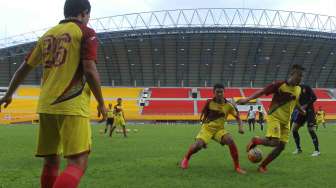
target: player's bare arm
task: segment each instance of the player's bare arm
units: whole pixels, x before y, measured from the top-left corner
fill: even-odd
[[[94,61],[90,60],[84,60],[83,63],[83,68],[84,74],[87,80],[89,86],[98,103],[97,109],[98,111],[98,117],[102,116],[102,120],[100,121],[106,121],[107,117],[107,110],[105,106],[101,90],[100,82],[100,78],[97,69],[96,64]]]
[[[245,104],[251,100],[258,98],[263,95],[264,95],[265,91],[264,90],[266,89],[261,89],[263,90],[260,90],[256,92],[252,95],[246,98],[239,99],[237,102],[237,104]]]

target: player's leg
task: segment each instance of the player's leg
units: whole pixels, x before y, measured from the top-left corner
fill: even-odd
[[[188,150],[180,164],[180,167],[183,169],[187,169],[189,165],[189,161],[192,155],[196,153],[202,149],[202,148],[206,148],[206,144],[202,139],[198,138],[199,139],[196,139],[195,143],[190,146]]]
[[[280,133],[280,122],[276,119],[270,116],[268,116],[268,120],[267,118],[268,124],[266,133],[266,137],[260,137],[256,136],[251,139],[247,146],[246,150],[247,152],[258,145],[260,145],[274,147],[278,145],[278,140],[271,138],[280,138],[281,134]]]
[[[104,131],[104,134],[106,134],[110,123],[109,124],[109,119],[107,119],[106,124]]]
[[[233,161],[235,171],[241,174],[245,174],[246,172],[245,170],[241,169],[239,162],[239,158],[238,151],[237,147],[231,135],[227,133],[225,134],[224,132],[222,133],[217,133],[215,136],[216,141],[218,138],[216,137],[220,136],[219,134],[224,134],[222,137],[221,135],[220,143],[222,145],[228,145],[230,151],[231,157]]]
[[[254,130],[255,132],[255,119],[252,119],[253,132]]]
[[[110,127],[110,129],[109,136],[112,137],[112,135],[116,127],[116,126],[112,124]]]
[[[272,161],[278,157],[285,148],[286,144],[286,142],[281,141],[277,138],[270,138],[274,140],[273,141],[277,142],[277,143],[272,151],[268,155],[261,163],[258,168],[259,172],[264,173],[267,171],[267,165],[269,165]]]
[[[215,132],[212,131],[208,129],[206,125],[203,125],[200,131],[196,137],[196,139],[195,143],[190,146],[188,150],[180,164],[180,167],[184,169],[187,169],[189,165],[189,161],[192,155],[196,153],[202,149],[207,147],[207,144],[213,136]]]
[[[262,120],[264,119],[260,120],[261,131],[263,131],[264,124],[264,120]]]
[[[312,139],[312,140],[315,150],[312,155],[313,156],[318,156],[320,155],[319,144],[318,138],[314,130],[314,127],[313,126],[309,126],[308,129],[310,135]]]
[[[40,180],[41,186],[41,188],[52,188],[59,174],[60,158],[58,155],[53,155],[55,156],[50,156],[44,157],[44,161],[43,168]]]
[[[40,178],[40,183],[42,188],[49,188],[53,187],[54,183],[58,177],[59,171],[60,158],[59,155],[61,152],[60,138],[58,126],[58,122],[57,115],[44,114],[40,114],[40,121],[38,141],[37,151],[36,156],[44,158],[44,162],[42,172]]]
[[[68,188],[77,187],[87,167],[88,158],[91,148],[91,129],[89,121],[89,118],[78,116],[63,116],[63,118],[61,130],[63,149],[64,156],[67,160],[67,165],[64,171],[60,175],[57,179],[54,185],[54,188]]]
[[[126,126],[124,125],[122,125],[123,134],[125,138],[127,137],[126,128]]]
[[[300,136],[298,131],[302,125],[303,124],[301,124],[294,122],[292,125],[292,133],[296,146],[296,150],[292,153],[294,154],[298,154],[302,153],[302,151],[300,143]]]
[[[311,110],[307,110],[307,125],[308,131],[312,139],[312,140],[315,150],[312,155],[313,156],[318,156],[320,155],[319,144],[318,138],[314,129],[314,126],[316,126],[316,122],[315,115],[314,111]]]
[[[87,167],[88,159],[88,153],[83,153],[76,155],[67,157],[67,166],[57,179],[55,183],[53,188],[74,188],[78,186],[81,178],[84,174]]]
[[[279,122],[278,123],[280,124],[274,123],[277,121],[271,121],[273,125],[270,125],[270,128],[272,129],[268,129],[267,132],[266,136],[270,138],[269,139],[274,141],[276,144],[274,148],[270,154],[265,158],[259,166],[258,171],[262,173],[265,173],[267,170],[267,165],[269,165],[272,161],[278,157],[285,148],[286,145],[289,139],[290,132],[289,121],[287,124],[283,124]]]
[[[249,120],[248,118],[248,123],[250,133],[251,131],[251,123],[252,123],[250,118]]]

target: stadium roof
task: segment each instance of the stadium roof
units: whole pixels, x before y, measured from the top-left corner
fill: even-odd
[[[99,32],[98,36],[100,45],[98,66],[104,85],[129,86],[135,85],[140,86],[203,86],[221,82],[231,86],[262,86],[272,81],[286,78],[290,66],[296,63],[301,64],[307,68],[305,82],[314,86],[323,87],[336,87],[336,29],[336,18],[330,16],[274,10],[246,9],[186,9],[184,10],[175,10],[148,12],[108,17],[90,20],[91,26]],[[22,59],[37,38],[45,30],[41,30],[33,35],[23,35],[10,38],[16,43],[1,43],[5,49],[0,50],[0,66],[5,66],[4,62],[9,62],[2,71],[6,71],[5,78],[0,84],[6,84],[16,68],[16,63]],[[41,70],[38,69],[27,82],[34,84],[38,83]]]

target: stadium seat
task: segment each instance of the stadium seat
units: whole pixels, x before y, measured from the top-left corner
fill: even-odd
[[[17,95],[20,96],[24,96],[28,97],[35,96],[39,96],[40,94],[40,87],[38,86],[20,86],[16,92]]]
[[[118,97],[125,98],[138,98],[142,89],[143,88],[118,88],[106,87],[102,87],[102,90],[104,98],[120,98]]]
[[[190,88],[151,88],[151,98],[189,98],[189,96]]]
[[[314,89],[314,91],[318,99],[331,99],[331,97],[328,92],[328,90],[324,89]]]
[[[245,97],[251,96],[253,94],[263,88],[244,88],[243,90]],[[265,96],[260,97],[261,99],[266,98],[272,98],[273,95],[267,95],[269,96],[263,95]]]
[[[192,101],[188,101],[168,100],[162,101],[160,100],[151,100],[153,101],[149,101],[149,105],[144,107],[143,111],[143,115],[151,115],[158,114],[156,115],[162,114],[160,115],[178,114],[182,115],[189,114],[193,114],[194,112],[194,102]]]
[[[228,98],[241,97],[240,89],[236,88],[225,88],[224,93],[225,97]],[[212,98],[213,96],[213,88],[199,88],[200,94],[201,98]]]

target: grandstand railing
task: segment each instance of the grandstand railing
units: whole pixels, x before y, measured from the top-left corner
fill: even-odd
[[[284,29],[295,30],[314,31],[326,33],[336,33],[336,17],[332,16],[290,11],[279,10],[259,9],[235,8],[198,8],[196,9],[183,9],[143,12],[91,19],[90,24],[97,32],[110,32],[149,29],[179,28],[200,27],[211,27],[216,28],[220,27],[265,28]],[[0,39],[0,48],[4,48],[20,44],[32,42],[36,41],[48,28],[43,29],[14,36]]]

